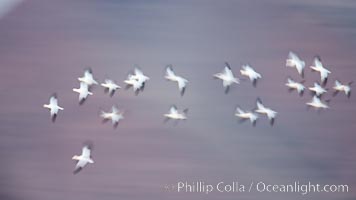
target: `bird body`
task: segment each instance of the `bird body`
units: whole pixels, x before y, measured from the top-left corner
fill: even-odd
[[[48,109],[50,110],[50,114],[53,122],[54,122],[59,111],[60,110],[64,110],[64,108],[60,107],[58,104],[58,100],[56,94],[55,94],[50,97],[50,101],[49,104],[44,104],[43,107]]]

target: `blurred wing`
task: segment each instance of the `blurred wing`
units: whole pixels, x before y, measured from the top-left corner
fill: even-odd
[[[224,94],[228,94],[230,89],[230,88],[229,84],[228,86],[224,86],[226,87],[224,92],[226,93]]]
[[[111,90],[109,93],[110,97],[114,97],[113,96],[115,92],[115,90]]]
[[[180,91],[180,95],[183,96],[185,92],[185,87],[183,87]]]
[[[270,120],[270,125],[273,126],[275,121],[274,117],[273,119],[272,117]]]
[[[51,119],[54,124],[55,120],[56,122],[57,114],[53,114],[53,116],[51,112],[52,119],[51,117]]]
[[[256,101],[257,102],[257,106],[260,107],[264,107],[261,99],[258,97]]]
[[[225,62],[225,67],[231,70],[231,67],[228,62]]]
[[[254,120],[252,123],[253,127],[255,127],[256,126],[257,120]]]
[[[257,85],[257,79],[253,79],[252,82],[253,86],[256,87]]]

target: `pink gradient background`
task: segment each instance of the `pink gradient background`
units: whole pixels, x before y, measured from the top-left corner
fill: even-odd
[[[356,183],[355,136],[356,120],[355,115],[356,103],[353,95],[348,101],[342,94],[331,100],[331,109],[320,114],[306,110],[305,103],[311,97],[307,94],[301,98],[294,93],[289,94],[283,83],[288,75],[300,80],[295,71],[285,67],[285,60],[290,49],[296,52],[307,62],[306,85],[311,85],[319,77],[308,68],[315,55],[320,55],[324,63],[332,71],[329,87],[336,78],[346,82],[353,80],[356,76],[356,3],[349,1],[285,1],[281,0],[261,1],[161,1],[66,0],[60,1],[29,0],[23,2],[0,20],[0,184],[0,199],[54,200],[73,199],[233,199],[237,198],[275,200],[283,199],[296,200],[306,198],[298,194],[234,193],[199,194],[167,192],[162,189],[164,185],[184,181],[226,182],[238,180],[245,183],[261,180],[272,183],[288,183],[294,181],[310,181],[321,184],[348,184],[352,190],[348,193],[327,193],[311,194],[305,197],[316,200],[354,199]],[[142,94],[135,96],[131,90],[119,90],[112,99],[105,95],[101,87],[94,88],[94,95],[82,106],[77,105],[77,95],[70,90],[78,85],[77,77],[82,75],[84,68],[90,66],[98,80],[103,81],[107,76],[121,83],[134,64],[138,64],[151,79]],[[233,87],[228,95],[224,95],[221,83],[212,79],[212,74],[220,71],[225,61],[229,61],[236,75],[242,64],[249,63],[264,76],[255,89],[247,82]],[[254,129],[249,123],[239,124],[233,114],[235,106],[239,104],[245,108],[254,108],[256,97],[261,97],[266,104],[279,112],[275,126],[271,128],[263,117]],[[94,143],[93,157],[95,164],[89,166],[76,176],[72,174],[74,163],[70,158],[81,151],[82,142],[91,139]],[[100,108],[109,109],[114,103],[128,111],[125,119],[115,131],[109,124],[102,125],[98,113]],[[164,80],[164,66],[172,63],[177,72],[188,78],[190,82],[184,97],[180,97],[175,85]],[[176,126],[163,123],[163,115],[172,103],[181,108],[189,108],[189,120]],[[59,114],[55,124],[51,123],[47,111],[41,107],[53,92],[57,92],[60,105],[66,109]]]

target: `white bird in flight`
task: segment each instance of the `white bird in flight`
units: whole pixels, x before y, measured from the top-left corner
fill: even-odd
[[[300,83],[295,81],[291,78],[289,78],[288,77],[287,82],[285,85],[291,90],[297,90],[298,94],[301,96],[303,95],[305,87],[302,83],[304,82],[302,82]]]
[[[94,79],[93,74],[91,69],[87,69],[86,71],[85,69],[84,75],[83,77],[79,77],[78,79],[79,81],[84,83],[88,85],[89,87],[93,85],[94,84],[96,84],[97,86],[98,82]]]
[[[166,73],[165,78],[168,80],[175,82],[177,82],[178,86],[181,96],[183,96],[185,91],[188,80],[182,77],[177,75],[174,73],[172,65],[168,65],[166,68]]]
[[[330,107],[326,104],[327,103],[322,102],[320,98],[316,96],[313,96],[313,99],[309,102],[305,103],[310,107],[313,107],[317,109],[326,109]]]
[[[339,82],[341,81],[336,80],[333,88],[335,91],[333,95],[335,96],[339,93],[337,92],[344,92],[347,97],[350,98],[351,92],[351,87],[350,85],[354,82],[347,83],[349,84],[343,84]]]
[[[225,65],[224,70],[220,73],[214,74],[214,77],[223,81],[223,85],[225,89],[225,93],[228,93],[229,91],[230,86],[234,83],[239,84],[239,79],[234,76],[231,69],[230,65],[226,62]]]
[[[112,106],[112,111],[110,112],[101,111],[101,115],[99,115],[103,118],[104,122],[109,121],[107,120],[111,120],[112,124],[114,127],[115,128],[117,127],[120,121],[120,120],[124,119],[124,115],[123,117],[124,112],[120,112],[120,111],[116,106]]]
[[[140,84],[141,82],[144,88],[144,86],[146,81],[150,80],[150,78],[148,76],[144,75],[144,73],[137,67],[136,68],[135,66],[134,73],[131,77],[132,79],[136,79]]]
[[[327,69],[325,68],[324,67],[321,61],[320,57],[315,57],[314,60],[314,66],[310,66],[310,68],[314,71],[316,71],[320,73],[321,82],[322,84],[326,84],[328,76],[328,74],[332,73]]]
[[[122,88],[113,81],[109,79],[106,79],[104,83],[101,83],[101,87],[102,85],[105,89],[105,91],[107,91],[111,97],[113,96],[116,90]]]
[[[177,107],[174,104],[173,107],[172,105],[168,114],[164,114],[165,120],[166,121],[170,120],[168,119],[181,120],[185,120],[187,119],[187,115],[188,109],[184,109],[182,112],[178,111]]]
[[[322,87],[322,86],[315,82],[313,87],[309,87],[309,90],[313,92],[317,97],[319,97],[323,94],[327,92],[327,90]]]
[[[49,109],[50,111],[51,118],[54,123],[58,114],[59,110],[64,110],[64,108],[63,108],[58,105],[58,101],[57,96],[58,95],[54,94],[50,97],[50,101],[49,104],[44,104],[43,107]]]
[[[235,116],[239,117],[242,120],[240,121],[250,120],[250,122],[251,122],[253,126],[255,126],[258,118],[258,115],[250,111],[244,111],[239,107],[236,108]]]
[[[86,99],[87,99],[88,95],[93,95],[93,93],[89,91],[89,88],[87,84],[83,82],[80,82],[80,87],[79,89],[75,88],[73,88],[73,91],[79,93],[79,104],[82,105]]]
[[[257,105],[257,109],[254,111],[261,114],[265,114],[270,121],[270,123],[273,127],[274,124],[275,118],[277,114],[277,112],[269,108],[265,107],[262,103],[262,101],[258,98],[256,103]]]
[[[303,77],[304,77],[304,71],[305,65],[305,61],[301,60],[298,56],[298,55],[293,52],[290,51],[288,55],[288,59],[286,61],[286,66],[289,67],[296,68],[299,74]]]
[[[73,172],[75,174],[82,170],[88,163],[94,163],[94,162],[91,157],[91,149],[90,145],[85,145],[82,149],[82,154],[80,156],[76,155],[73,156],[72,159],[73,160],[77,161],[77,163]]]
[[[137,96],[140,91],[143,91],[143,87],[144,87],[142,82],[140,82],[136,79],[132,76],[134,75],[129,74],[126,80],[124,80],[124,83],[128,84],[126,85],[126,89],[130,88],[131,86]]]
[[[253,84],[255,87],[257,83],[257,79],[260,79],[262,77],[261,74],[257,73],[250,65],[243,65],[241,70],[240,71],[241,75],[246,76],[248,77]]]
[[[148,76],[144,75],[142,71],[137,67],[135,67],[134,72],[133,74],[130,73],[127,78],[124,82],[127,84],[126,89],[130,88],[128,87],[133,87],[133,89],[136,95],[141,91],[143,91],[145,86],[146,81],[150,80],[150,78]]]

